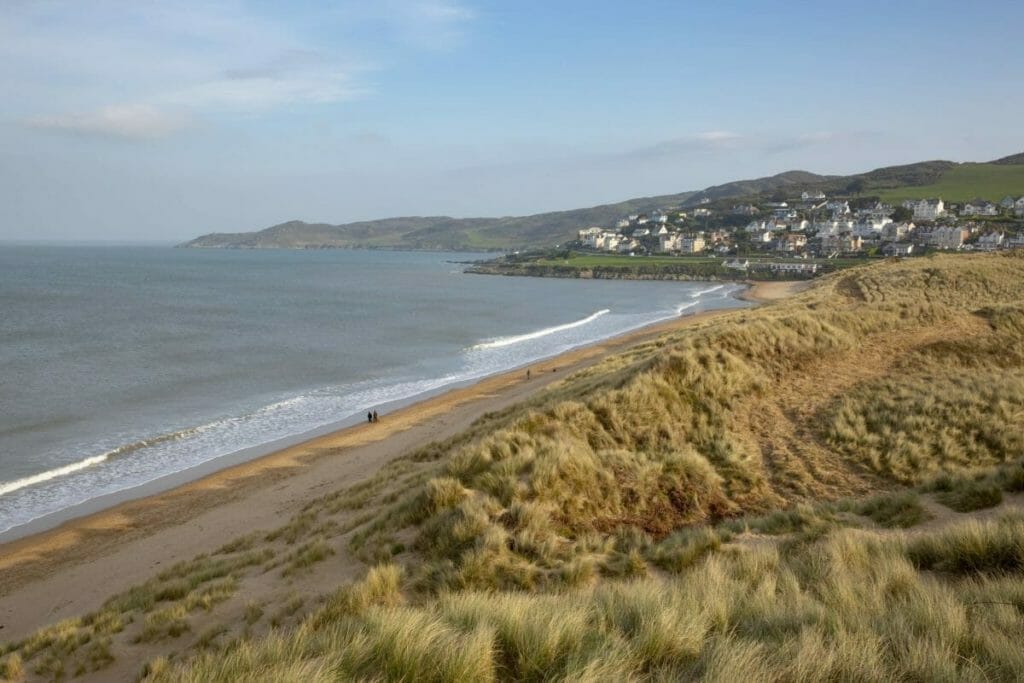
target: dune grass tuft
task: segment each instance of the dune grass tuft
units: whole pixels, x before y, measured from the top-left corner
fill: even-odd
[[[881,526],[887,528],[910,528],[930,519],[931,515],[927,511],[922,503],[918,494],[912,491],[903,491],[896,493],[876,496],[862,502],[855,507],[857,513],[868,517]]]

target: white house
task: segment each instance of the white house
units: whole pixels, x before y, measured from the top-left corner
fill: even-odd
[[[678,233],[666,233],[664,234],[659,234],[659,251],[665,252],[678,250],[679,246],[679,237]]]
[[[990,202],[982,200],[975,200],[964,205],[961,211],[961,215],[966,216],[974,215],[975,216],[997,216],[999,213],[998,207]]]
[[[852,235],[829,235],[821,237],[821,250],[824,252],[838,252],[842,253],[859,251],[863,246],[863,241],[860,236]]]
[[[933,221],[946,214],[945,205],[942,199],[937,199],[909,200],[903,203],[903,206],[913,211],[913,218],[916,220]]]
[[[824,207],[830,212],[834,218],[841,216],[849,215],[851,212],[848,201],[830,201]]]
[[[706,246],[705,238],[699,235],[698,236],[682,238],[678,242],[678,250],[684,253],[700,253],[704,251]]]
[[[914,249],[914,245],[911,243],[892,243],[884,245],[883,252],[886,256],[910,256]]]
[[[966,230],[953,226],[941,226],[933,230],[928,237],[928,242],[930,245],[940,249],[958,249],[962,247],[964,240],[968,234]]]
[[[887,217],[879,218],[870,218],[866,217],[856,224],[853,229],[854,234],[858,234],[867,237],[871,237],[881,235],[885,227],[893,222],[891,218]]]
[[[877,202],[874,206],[858,210],[857,215],[861,217],[866,217],[879,219],[889,217],[893,212],[894,208],[890,205]]]
[[[853,230],[854,224],[852,220],[847,219],[845,220],[834,220],[820,221],[811,226],[812,230],[819,236],[834,235],[845,232],[849,232]]]
[[[624,240],[618,244],[617,249],[618,253],[630,253],[634,251],[640,247],[640,243],[634,239],[627,239],[629,240]]]
[[[726,268],[737,270],[746,271],[749,267],[750,264],[748,260],[743,260],[735,259],[726,262],[722,265]]]
[[[598,227],[589,227],[591,228],[583,229],[578,231],[578,239],[583,245],[592,248],[598,248],[598,243],[600,238],[604,231],[604,228]]]
[[[1014,210],[1017,215],[1020,216],[1024,215],[1024,197],[1021,197],[1014,202]]]
[[[814,193],[806,192],[801,193],[801,199],[804,201],[821,200],[826,198],[825,194],[819,191]]]
[[[795,252],[802,250],[807,244],[807,239],[805,235],[797,233],[791,233],[781,237],[775,244],[776,251]]]
[[[1015,204],[1015,199],[1011,196],[1006,196],[1000,201],[999,206],[1004,209],[1013,209]]]
[[[806,273],[813,274],[817,272],[818,268],[818,263],[771,263],[769,265],[771,270],[776,272],[797,273]]]
[[[706,208],[695,208],[693,212],[694,217],[703,217],[711,215],[711,211]]]
[[[978,249],[985,251],[995,251],[1003,245],[1004,241],[1004,234],[1000,232],[994,232],[982,236],[978,240]]]
[[[915,227],[914,223],[894,223],[890,222],[882,228],[881,235],[883,239],[894,240],[901,240],[914,231]]]
[[[616,227],[621,229],[629,227],[630,223],[631,222],[627,219],[621,219],[617,222]]]

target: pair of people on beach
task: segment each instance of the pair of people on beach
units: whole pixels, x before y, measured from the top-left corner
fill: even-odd
[[[368,423],[375,423],[379,422],[378,412],[375,410],[367,413],[367,417]]]

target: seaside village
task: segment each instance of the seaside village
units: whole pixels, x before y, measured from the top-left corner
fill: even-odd
[[[948,204],[940,198],[909,200],[895,206],[872,199],[829,198],[825,194],[804,192],[798,199],[721,207],[712,204],[710,198],[701,198],[698,205],[689,209],[623,216],[614,228],[592,227],[578,231],[578,248],[629,255],[654,254],[721,256],[726,267],[745,270],[753,266],[748,257],[768,257],[753,264],[783,271],[814,273],[819,268],[817,260],[863,256],[913,256],[935,251],[991,251],[1024,247],[1024,197],[1008,196],[997,202],[979,199],[959,204]]]

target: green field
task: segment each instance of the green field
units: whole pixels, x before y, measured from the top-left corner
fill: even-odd
[[[554,266],[569,266],[583,268],[625,266],[633,267],[642,266],[699,266],[720,265],[734,257],[721,258],[698,256],[632,256],[608,254],[574,253],[568,258],[543,258],[536,261],[537,265]],[[756,263],[762,262],[815,263],[831,265],[838,268],[842,268],[867,263],[866,259],[804,259],[780,257],[752,258],[744,256],[740,258]]]
[[[913,186],[877,191],[882,201],[893,202],[909,199],[941,198],[948,202],[965,202],[979,197],[993,201],[998,201],[1008,195],[1016,197],[1024,196],[1024,165],[970,164],[964,164],[947,171],[936,183],[922,186]]]
[[[555,258],[548,258],[540,259],[536,262],[540,265],[567,265],[579,267],[639,266],[682,265],[713,265],[721,263],[722,259],[711,257],[640,256],[589,254],[573,254],[569,259]]]

